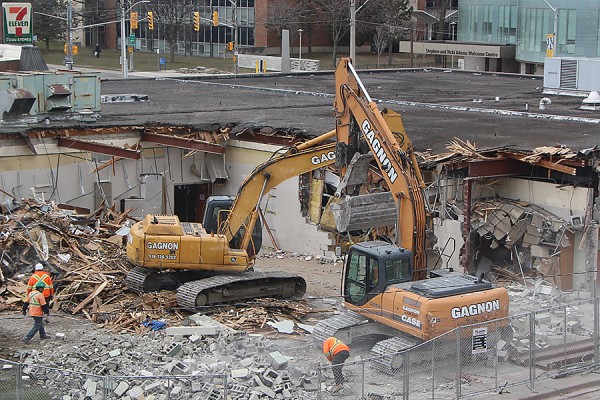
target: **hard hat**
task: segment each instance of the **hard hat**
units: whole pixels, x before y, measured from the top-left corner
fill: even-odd
[[[35,287],[36,289],[40,289],[41,290],[45,289],[46,286],[45,283],[42,282],[38,282]]]
[[[41,270],[45,269],[44,268],[42,264],[40,263],[36,263],[35,265],[35,269],[36,271]]]

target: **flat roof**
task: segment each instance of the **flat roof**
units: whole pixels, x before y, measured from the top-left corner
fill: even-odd
[[[405,127],[417,150],[445,151],[446,145],[455,137],[472,142],[479,148],[511,146],[521,149],[531,149],[541,146],[563,145],[578,150],[596,146],[600,141],[600,112],[578,111],[582,98],[543,94],[543,77],[456,71],[434,69],[430,70],[357,71],[371,97],[377,101],[380,108],[388,107],[402,114]],[[334,76],[332,71],[324,73],[252,76],[210,76],[179,79],[166,78],[154,79],[107,80],[102,82],[102,94],[119,94],[132,93],[148,95],[150,101],[139,103],[111,103],[102,105],[102,116],[97,126],[143,124],[151,122],[202,126],[236,124],[298,130],[314,135],[334,129],[335,123],[333,112]],[[540,100],[547,97],[552,101],[543,111],[538,109]]]

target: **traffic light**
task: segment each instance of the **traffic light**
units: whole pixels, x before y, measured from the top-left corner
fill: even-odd
[[[65,43],[64,46],[64,53],[67,54],[68,54],[68,43]]]
[[[200,29],[200,13],[196,11],[196,12],[192,13],[194,14],[194,31],[199,31]]]
[[[218,11],[213,11],[212,22],[213,22],[213,26],[217,27],[219,24],[219,16]]]
[[[130,14],[130,19],[131,29],[137,29],[138,27],[138,12],[136,12],[132,11]]]
[[[77,55],[78,53],[78,46],[74,45],[72,47],[72,53],[73,55]]]
[[[147,13],[148,27],[149,30],[153,30],[154,28],[153,12],[152,11],[148,11]]]
[[[234,42],[227,42],[227,50],[232,51],[234,50]]]

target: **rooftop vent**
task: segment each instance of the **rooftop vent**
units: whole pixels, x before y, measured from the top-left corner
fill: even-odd
[[[2,119],[2,122],[22,122],[29,114],[32,107],[36,100],[36,98],[29,90],[23,89],[5,89],[0,91],[0,115]]]
[[[600,111],[600,93],[597,91],[591,91],[588,97],[586,98],[582,101],[583,105],[579,108],[582,110],[595,111]]]

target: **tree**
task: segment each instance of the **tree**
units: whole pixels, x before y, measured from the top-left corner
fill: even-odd
[[[313,0],[313,7],[315,11],[321,19],[322,23],[328,27],[333,44],[332,65],[335,67],[337,56],[337,48],[343,36],[348,32],[350,23],[350,15],[349,4],[347,1],[337,0]]]
[[[379,65],[379,58],[385,48],[388,47],[388,64],[391,65],[392,61],[392,51],[394,41],[400,39],[406,30],[412,15],[413,7],[409,5],[409,0],[378,0],[380,1],[367,3],[368,8],[368,12],[362,13],[370,20],[363,25],[369,25],[374,26],[373,33],[373,44],[378,55],[378,67]]]
[[[164,34],[165,40],[169,41],[170,49],[170,62],[175,62],[175,52],[178,39],[183,27],[191,23],[191,16],[196,6],[185,0],[152,0],[148,5],[148,9],[154,12],[155,24],[160,23],[164,30],[160,32]]]

